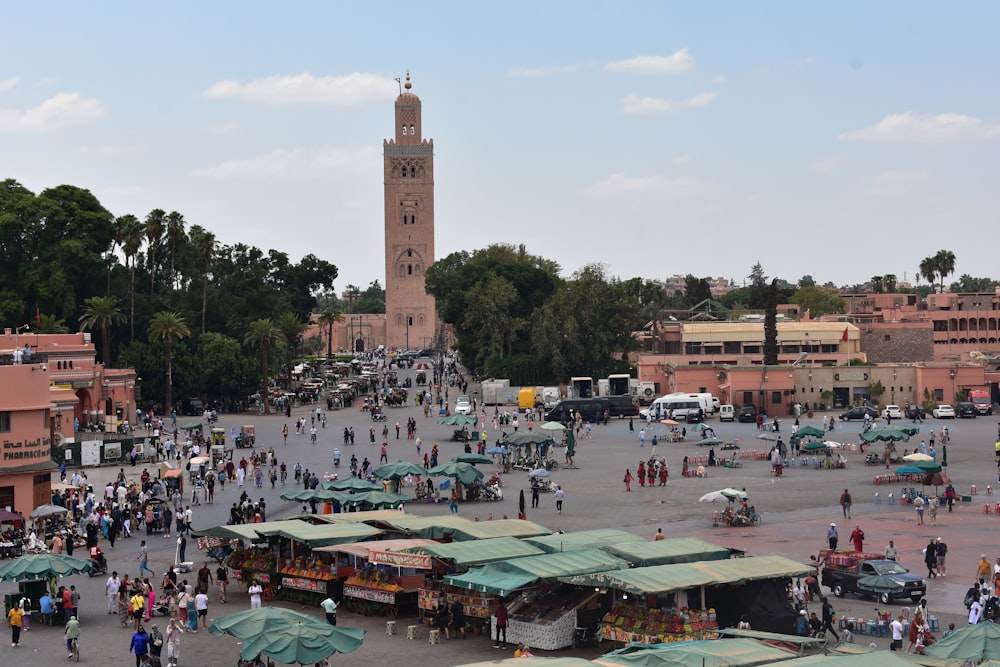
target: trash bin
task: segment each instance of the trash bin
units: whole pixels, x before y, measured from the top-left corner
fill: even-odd
[[[471,440],[476,441],[478,441],[480,437],[480,433],[477,431],[472,431],[471,434]]]

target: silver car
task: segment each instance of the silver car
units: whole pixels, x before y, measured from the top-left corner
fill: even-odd
[[[469,415],[472,411],[471,401],[469,396],[462,395],[456,399],[455,410],[453,411],[457,414]]]

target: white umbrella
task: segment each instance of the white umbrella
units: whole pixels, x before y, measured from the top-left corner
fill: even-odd
[[[67,508],[50,504],[42,505],[34,509],[29,516],[32,519],[36,519],[70,512]]]
[[[672,419],[663,419],[659,421],[661,422],[659,423],[670,426],[674,426],[678,425],[678,422]]]
[[[843,448],[844,444],[834,441],[824,441],[823,444],[832,449],[836,449]]]
[[[548,478],[550,475],[549,471],[542,469],[535,469],[528,473],[529,478]]]
[[[901,458],[905,461],[911,462],[920,461],[933,461],[933,458],[931,456],[918,452],[914,452]]]
[[[728,502],[728,499],[725,495],[718,491],[714,491],[709,493],[708,493],[699,498],[699,502],[705,502],[709,503],[714,502]]]
[[[539,427],[543,430],[558,431],[562,431],[566,430],[564,425],[558,422],[545,422]]]
[[[778,441],[779,436],[775,435],[771,433],[762,433],[755,436],[756,438],[764,440],[773,441]]]

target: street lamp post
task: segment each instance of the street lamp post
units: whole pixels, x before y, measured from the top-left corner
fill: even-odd
[[[412,316],[406,316],[406,349],[408,350],[410,349],[409,342],[409,329],[413,319]]]
[[[897,372],[894,368],[892,377],[893,379],[893,384],[891,388],[891,401],[895,406],[895,400],[894,395],[897,376]]]

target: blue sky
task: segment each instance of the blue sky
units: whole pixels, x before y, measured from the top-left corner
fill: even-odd
[[[336,288],[384,279],[381,146],[393,133],[393,102],[407,70],[423,103],[424,136],[435,140],[436,257],[507,241],[558,262],[567,276],[588,263],[603,263],[610,275],[659,279],[676,273],[744,279],[758,260],[770,276],[851,284],[885,272],[912,279],[921,259],[943,248],[956,253],[956,273],[1000,278],[994,258],[1000,194],[1000,48],[996,36],[1000,7],[997,3],[863,2],[515,2],[498,5],[479,2],[183,2],[169,3],[5,2],[0,48],[0,178],[14,178],[34,191],[66,183],[90,189],[115,214],[144,216],[155,207],[178,211],[228,244],[242,242],[286,252],[295,260],[311,252],[339,266]]]

